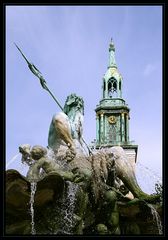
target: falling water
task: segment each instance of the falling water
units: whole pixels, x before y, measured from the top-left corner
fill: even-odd
[[[149,169],[146,165],[145,167],[142,163],[138,162],[137,165],[139,167],[145,171],[149,174],[155,179],[160,182],[161,182],[161,178],[159,177],[157,173],[156,173],[151,169]]]
[[[17,153],[6,165],[6,168],[8,168],[10,164],[14,162],[14,161],[20,154],[21,153]]]
[[[159,233],[159,235],[163,234],[162,227],[162,225],[160,217],[158,213],[154,207],[150,204],[147,205],[150,207],[153,218],[153,220],[156,220],[157,225]]]
[[[136,165],[136,175],[138,182],[145,192],[149,193],[150,194],[154,192],[155,192],[155,183],[158,182],[161,184],[162,182],[159,176],[150,169],[142,164],[138,162]]]
[[[67,186],[65,190],[62,198],[57,200],[56,203],[55,210],[54,208],[55,213],[53,213],[53,220],[52,218],[53,223],[49,223],[51,224],[51,228],[54,234],[63,234],[68,235],[72,234],[74,223],[74,214],[75,206],[76,194],[78,189],[78,185],[73,183],[69,181],[66,181]],[[56,158],[56,156],[52,149],[49,149],[47,155],[49,158],[54,160],[60,167],[60,169],[67,171],[69,168],[68,164],[66,161],[62,161],[62,159]],[[61,220],[63,221],[59,222],[58,223],[58,219],[63,219]],[[58,217],[59,214],[59,218]]]
[[[34,217],[34,205],[33,207],[34,203],[34,198],[36,190],[37,184],[36,182],[31,182],[31,191],[30,206],[31,220],[31,233],[32,235],[36,234],[35,228]]]
[[[74,222],[73,216],[75,207],[75,203],[76,195],[78,189],[78,185],[77,185],[73,183],[68,181],[67,184],[68,182],[67,193],[66,191],[62,206],[62,211],[61,209],[63,216],[63,221],[62,232],[65,234],[71,234],[72,229]]]
[[[15,165],[15,169],[17,169],[22,175],[26,176],[28,170],[28,166],[20,161],[21,160],[17,160]],[[8,163],[7,161],[6,167],[6,171],[12,163],[20,156],[20,153],[18,153],[13,157],[12,158]]]
[[[55,155],[53,150],[50,148],[47,150],[47,157],[53,159],[55,159]]]
[[[66,170],[70,169],[68,168],[68,164],[64,159],[64,161],[61,159],[56,157],[56,155],[52,149],[50,147],[47,152],[47,157],[51,159],[60,166],[61,169],[66,171]]]

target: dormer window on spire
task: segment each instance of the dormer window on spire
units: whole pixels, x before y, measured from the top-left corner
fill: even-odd
[[[108,82],[108,95],[110,98],[115,97],[117,97],[117,80],[113,77],[109,79]]]

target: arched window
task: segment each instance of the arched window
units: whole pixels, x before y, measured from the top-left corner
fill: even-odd
[[[119,90],[121,90],[121,80],[119,83]]]
[[[106,84],[104,79],[103,84],[103,99],[105,96]]]
[[[110,80],[108,83],[108,90],[109,92],[112,88],[112,84]]]
[[[117,93],[117,80],[115,78],[111,78],[110,80],[109,78],[108,85],[108,96],[110,97],[114,97],[115,93]]]

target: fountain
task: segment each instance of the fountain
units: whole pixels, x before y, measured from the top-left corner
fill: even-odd
[[[161,178],[151,169],[150,168],[143,165],[142,163],[138,162],[137,162],[135,171],[138,182],[140,183],[142,188],[147,192],[150,194],[154,192],[155,192],[155,185],[156,183],[161,184],[162,182]]]
[[[125,153],[122,147],[117,146],[101,149],[88,150],[82,137],[82,126],[83,104],[82,100],[74,94],[67,97],[65,108],[66,114],[59,114],[53,117],[50,127],[47,147],[36,145],[32,147],[28,144],[23,144],[19,147],[19,151],[22,155],[21,162],[27,164],[29,168],[26,176],[21,175],[18,171],[9,168],[6,172],[6,235],[13,235],[96,235],[162,235],[162,210],[160,194],[148,194],[142,191],[138,184],[134,170]]]
[[[34,235],[36,234],[35,228],[34,217],[34,198],[36,190],[37,183],[35,182],[31,182],[31,190],[30,205],[31,220],[31,234]]]
[[[20,154],[18,152],[15,156],[14,154],[14,158],[13,156],[12,159],[6,164],[6,168],[7,168],[17,159]]]
[[[62,151],[62,155],[57,156],[56,166],[52,165],[54,169],[50,169],[50,164],[46,167],[45,162],[50,163],[51,154],[45,154],[43,146],[40,154],[40,146],[35,145],[31,150],[31,156],[37,159],[29,168],[27,176],[25,177],[15,170],[7,170],[7,188],[6,192],[7,200],[7,221],[6,230],[7,234],[22,234],[37,235],[41,234],[70,235],[78,234],[83,235],[129,235],[139,235],[155,233],[155,235],[162,235],[161,216],[162,212],[161,208],[159,195],[151,195],[145,194],[140,190],[135,190],[137,186],[133,179],[129,182],[130,175],[126,177],[126,172],[122,178],[125,185],[118,186],[115,180],[121,173],[121,169],[116,164],[117,159],[112,148],[113,154],[109,156],[107,151],[101,150],[93,152],[93,156],[89,158],[84,155],[79,154],[70,162],[63,161],[67,164],[57,164],[66,156],[66,151]],[[126,186],[131,189],[132,193],[136,195],[132,200],[127,197],[128,190],[126,190]],[[32,182],[32,174],[35,174],[36,182]],[[30,205],[31,217],[27,212]],[[52,154],[52,162],[54,158]]]
[[[162,235],[163,233],[162,229],[162,225],[160,217],[158,213],[154,207],[150,204],[147,205],[151,208],[152,217],[153,215],[153,220],[156,221],[157,226],[159,235]]]
[[[64,195],[63,202],[61,208],[61,212],[63,216],[62,229],[63,234],[69,234],[67,235],[73,234],[74,216],[74,212],[76,196],[76,193],[78,189],[78,185],[76,185],[73,183],[69,181],[67,183],[67,189]]]

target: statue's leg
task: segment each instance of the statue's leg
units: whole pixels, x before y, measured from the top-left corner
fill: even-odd
[[[70,125],[68,121],[64,116],[64,115],[60,113],[61,114],[57,114],[54,118],[53,121],[55,129],[57,133],[58,135],[59,133],[60,138],[70,147],[74,145],[73,140],[71,136],[71,132]]]
[[[53,119],[53,123],[57,136],[58,134],[60,138],[66,143],[70,150],[72,155],[75,156],[75,145],[73,139],[71,135],[71,130],[70,123],[69,123],[67,115],[63,113],[60,113],[56,115]]]

